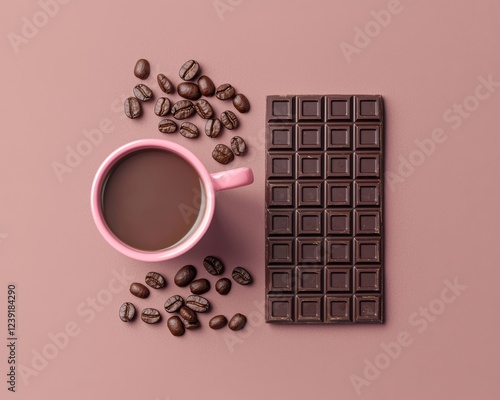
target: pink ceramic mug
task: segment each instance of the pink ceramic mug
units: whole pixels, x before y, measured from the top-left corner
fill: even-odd
[[[94,179],[91,191],[91,208],[94,221],[100,233],[109,244],[123,254],[135,259],[148,262],[170,260],[188,251],[200,240],[207,230],[213,217],[215,206],[215,195],[217,191],[248,185],[253,182],[253,174],[250,168],[240,168],[217,173],[209,174],[200,160],[191,152],[179,144],[164,140],[152,139],[145,139],[136,141],[123,145],[108,156],[99,168]],[[146,251],[135,249],[118,239],[108,227],[104,218],[102,208],[103,190],[109,173],[115,164],[129,154],[143,149],[160,149],[175,153],[191,164],[199,176],[202,188],[202,206],[199,217],[193,228],[185,237],[175,244],[167,248],[156,251]]]

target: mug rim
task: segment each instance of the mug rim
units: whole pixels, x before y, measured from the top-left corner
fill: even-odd
[[[91,191],[91,209],[94,221],[100,233],[111,246],[121,253],[131,258],[141,261],[154,262],[168,260],[179,256],[194,247],[207,231],[214,214],[215,204],[215,192],[211,176],[197,156],[185,147],[174,142],[158,139],[142,139],[124,144],[107,156],[98,169],[93,180]],[[202,218],[195,230],[188,234],[179,242],[168,248],[155,251],[144,251],[128,246],[114,235],[107,225],[102,211],[102,190],[108,174],[115,164],[129,154],[143,149],[160,149],[172,152],[181,157],[193,167],[199,176],[200,182],[205,190],[205,207]]]

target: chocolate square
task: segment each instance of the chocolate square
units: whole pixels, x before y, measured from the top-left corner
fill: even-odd
[[[306,153],[302,154],[297,154],[297,179],[308,178],[321,178],[323,174],[323,153]]]
[[[326,178],[351,178],[352,174],[352,168],[351,153],[327,152],[326,155]]]
[[[381,232],[381,214],[380,210],[360,209],[356,209],[354,212],[354,219],[355,235],[379,235]]]
[[[321,322],[323,317],[323,300],[322,296],[298,295],[296,298],[296,322]]]
[[[310,207],[314,206],[321,207],[323,200],[323,181],[297,181],[297,207]]]
[[[351,272],[352,268],[343,266],[327,266],[324,271],[325,275],[324,279],[326,284],[326,293],[339,292],[351,292]]]
[[[295,136],[295,125],[291,124],[270,124],[267,128],[268,145],[269,149],[280,150],[294,150]]]
[[[285,239],[270,238],[268,241],[268,264],[294,264],[294,239]]]
[[[321,124],[300,124],[297,127],[298,150],[303,150],[307,149],[320,150],[323,148],[324,136],[324,131],[323,133],[324,126]]]
[[[313,95],[308,95],[304,96],[297,96],[296,101],[297,113],[296,117],[298,121],[322,121],[323,117],[322,97]]]
[[[269,121],[294,121],[294,102],[291,98],[284,96],[268,96],[267,101],[267,113]]]
[[[267,185],[266,201],[269,207],[292,207],[295,205],[294,192],[295,182],[268,182]]]
[[[351,232],[351,211],[346,211],[326,210],[325,213],[326,222],[325,220],[326,231],[326,235],[349,235]]]
[[[322,210],[318,210],[298,209],[296,213],[297,226],[296,231],[298,235],[323,235],[323,214]]]
[[[365,95],[361,96],[355,96],[355,117],[356,121],[361,120],[380,120],[382,113],[382,101],[381,96],[375,95]]]
[[[325,128],[326,140],[326,147],[328,150],[351,149],[352,143],[352,126],[343,124],[326,124],[324,130]]]
[[[382,322],[381,296],[379,294],[361,295],[356,294],[354,297],[354,322]]]
[[[352,322],[351,311],[351,295],[330,295],[325,297],[325,322]]]
[[[376,152],[357,152],[355,155],[355,178],[379,178],[380,174],[380,153]]]
[[[351,206],[352,202],[351,201],[352,185],[352,181],[342,181],[328,180],[326,184],[326,192],[327,196],[326,201],[326,206],[330,207],[334,207]]]
[[[295,297],[290,295],[268,295],[267,299],[266,320],[270,322],[272,321],[285,322],[293,322],[294,318],[294,307]]]
[[[355,292],[377,292],[381,290],[381,266],[354,266],[354,288]]]
[[[293,293],[295,285],[294,267],[272,266],[267,266],[266,273],[267,291],[275,293]]]
[[[332,95],[328,96],[325,96],[325,105],[326,119],[329,121],[338,121],[351,120],[352,116],[352,96],[340,95]]]
[[[323,267],[313,267],[307,266],[305,267],[296,267],[297,279],[297,285],[299,293],[310,292],[316,292],[323,293]]]
[[[354,138],[355,150],[371,149],[381,149],[380,132],[381,128],[380,125],[368,124],[355,124],[354,129],[355,129]]]
[[[269,232],[270,236],[279,235],[294,235],[294,210],[278,210],[274,209],[272,210],[268,210],[267,215],[267,225]]]
[[[324,251],[323,250],[323,238],[296,238],[297,258],[297,262],[299,265],[302,264],[310,265],[311,264],[322,264],[323,262]]]

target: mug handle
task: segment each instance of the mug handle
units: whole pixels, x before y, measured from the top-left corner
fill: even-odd
[[[212,181],[215,192],[219,191],[234,188],[248,185],[254,182],[254,178],[253,173],[251,169],[247,167],[244,167],[235,169],[211,174]]]

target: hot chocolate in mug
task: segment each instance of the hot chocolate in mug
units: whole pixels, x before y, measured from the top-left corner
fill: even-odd
[[[199,159],[190,151],[178,144],[164,140],[144,139],[125,144],[109,155],[99,168],[94,179],[91,191],[91,210],[97,228],[106,241],[122,254],[141,261],[162,261],[174,258],[188,251],[202,238],[211,223],[215,211],[216,192],[251,184],[253,180],[252,170],[248,168],[241,168],[210,174]]]

